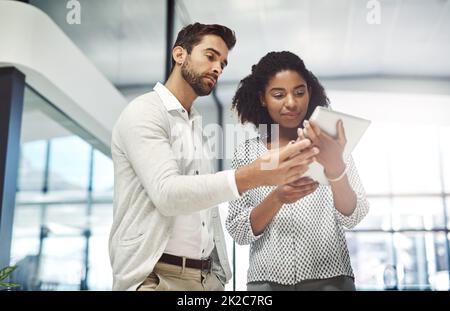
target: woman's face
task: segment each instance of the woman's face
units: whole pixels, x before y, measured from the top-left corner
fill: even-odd
[[[286,70],[277,73],[269,82],[262,97],[263,104],[267,109],[271,117],[274,122],[285,128],[295,128],[299,127],[307,112],[310,96],[306,82],[296,71]]]

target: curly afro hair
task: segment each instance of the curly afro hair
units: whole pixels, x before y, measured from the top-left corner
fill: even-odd
[[[232,110],[237,112],[239,120],[242,124],[247,123],[253,123],[258,129],[261,124],[267,125],[270,129],[270,125],[274,123],[266,108],[262,106],[261,97],[264,93],[269,81],[278,73],[287,70],[291,70],[296,72],[306,81],[310,95],[310,100],[305,119],[309,119],[316,106],[329,107],[329,102],[324,89],[315,75],[305,67],[303,60],[295,54],[287,51],[270,52],[263,57],[257,64],[252,66],[252,70],[251,74],[241,80],[232,101]]]

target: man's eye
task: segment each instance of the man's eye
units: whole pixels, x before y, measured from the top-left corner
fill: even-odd
[[[206,55],[209,60],[213,60],[215,58],[211,55]]]

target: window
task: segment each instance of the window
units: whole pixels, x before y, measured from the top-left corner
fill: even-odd
[[[95,149],[83,139],[64,128],[62,124],[71,124],[70,129],[76,129],[76,124],[52,108],[50,104],[28,87],[25,93],[18,186],[14,219],[11,255],[11,262],[18,265],[15,281],[21,284],[23,290],[77,290],[81,289],[110,290],[112,283],[112,274],[109,261],[108,240],[112,219],[113,168],[111,159]]]

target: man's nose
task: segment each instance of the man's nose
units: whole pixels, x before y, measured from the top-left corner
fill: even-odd
[[[223,71],[220,63],[215,63],[213,68],[213,72],[217,74],[218,76],[221,75],[222,71]]]

